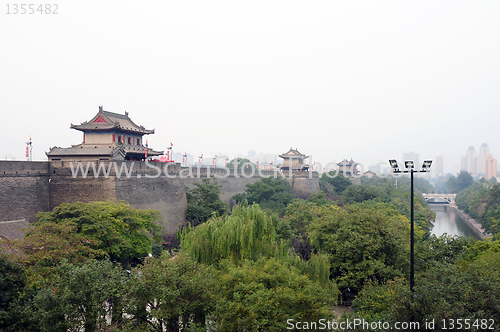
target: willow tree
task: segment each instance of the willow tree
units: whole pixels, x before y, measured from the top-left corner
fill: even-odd
[[[286,265],[294,266],[313,280],[328,284],[331,289],[336,291],[336,287],[329,284],[329,274],[330,268],[328,258],[323,255],[312,255],[308,261],[302,260],[293,250],[287,241],[277,240],[276,232],[271,215],[262,210],[258,204],[248,206],[238,206],[234,208],[230,216],[212,218],[207,222],[194,228],[189,226],[183,229],[180,235],[182,249],[190,253],[198,262],[208,264],[218,264],[221,260],[229,259],[236,263],[246,260],[256,261],[260,258],[274,258],[280,260]]]

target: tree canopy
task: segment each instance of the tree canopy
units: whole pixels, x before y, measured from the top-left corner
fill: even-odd
[[[405,279],[398,278],[381,283],[373,282],[368,282],[353,303],[354,312],[348,319],[380,320],[393,323],[399,321],[403,321],[412,315],[414,321],[420,323],[421,331],[425,323],[434,321],[435,325],[431,330],[454,329],[451,324],[455,324],[455,328],[473,331],[482,331],[486,329],[496,329],[497,322],[500,318],[500,312],[498,308],[500,304],[500,246],[498,241],[478,241],[473,245],[469,240],[445,237],[429,239],[436,248],[429,248],[435,253],[425,256],[427,267],[416,271],[415,282],[415,291],[412,295]],[[462,324],[462,328],[458,327],[458,323]]]
[[[448,188],[450,192],[459,194],[459,192],[472,185],[474,182],[472,175],[468,172],[464,170],[463,170],[457,175],[457,177],[453,176],[449,177],[446,183],[447,187]]]
[[[341,195],[352,183],[350,179],[342,174],[337,173],[333,171],[327,173],[323,173],[319,181],[320,189],[325,193],[327,197],[331,197],[332,198],[336,196]]]
[[[186,193],[188,204],[186,219],[194,226],[207,221],[213,214],[221,216],[229,212],[229,207],[227,203],[221,200],[220,195],[222,192],[221,187],[215,179],[204,178],[201,183],[194,183],[194,188],[190,189],[186,187]]]
[[[293,194],[291,190],[291,187],[287,180],[280,178],[274,178],[270,177],[268,178],[264,178],[252,184],[246,184],[246,193],[238,194],[232,197],[238,204],[246,200],[250,204],[258,203],[262,209],[269,209],[281,215],[285,215],[286,206],[293,201]]]
[[[254,171],[256,168],[255,164],[250,161],[249,159],[245,158],[234,158],[228,163],[226,167],[231,170],[235,169],[236,167],[239,171],[240,170],[247,168],[253,167]]]
[[[475,181],[473,185],[468,187],[460,192],[456,197],[456,202],[457,206],[472,217],[478,220],[486,231],[497,235],[500,231],[500,184],[491,185],[493,184],[479,181]]]
[[[320,253],[330,256],[331,276],[341,288],[352,288],[359,291],[368,280],[389,280],[399,276],[404,277],[408,271],[409,227],[409,221],[397,212],[391,205],[383,203],[345,205],[343,208],[332,206],[319,207],[314,205],[309,206],[310,221],[304,223],[312,247]],[[422,236],[423,232],[417,233]]]
[[[89,259],[99,259],[108,258],[126,265],[132,263],[136,263],[149,254],[153,241],[160,241],[161,228],[159,212],[151,210],[140,210],[131,208],[127,202],[94,202],[88,203],[76,202],[62,204],[50,212],[41,212],[37,214],[37,220],[27,232],[25,237],[21,240],[2,244],[6,246],[10,245],[13,258],[24,265],[32,267],[28,276],[38,279],[43,276],[64,259],[72,263],[80,263]]]
[[[336,302],[336,297],[332,298],[329,292],[318,283],[312,282],[293,267],[287,266],[280,260],[262,258],[255,261],[244,261],[239,266],[229,262],[223,265],[220,276],[221,282],[217,284],[217,292],[219,296],[215,319],[218,331],[285,331],[287,327],[287,320],[293,320],[293,322],[327,320],[332,318],[332,311],[328,309],[330,305]]]

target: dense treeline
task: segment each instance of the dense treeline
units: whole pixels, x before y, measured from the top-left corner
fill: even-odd
[[[456,197],[456,203],[459,208],[468,214],[479,222],[487,232],[494,234],[499,233],[500,207],[500,184],[494,184],[483,181],[478,181],[461,191]]]
[[[333,320],[332,306],[345,299],[346,294],[356,294],[353,317],[369,320],[406,321],[412,312],[416,321],[451,318],[498,319],[500,242],[476,242],[462,238],[429,236],[430,221],[434,216],[420,195],[416,194],[416,273],[415,296],[410,295],[407,283],[409,272],[409,180],[401,177],[396,183],[388,179],[364,179],[361,185],[352,185],[349,180],[324,178],[322,186],[328,193],[321,191],[304,199],[294,199],[288,182],[282,179],[266,179],[247,186],[247,192],[235,197],[239,204],[231,210],[219,197],[221,189],[217,182],[206,180],[187,190],[189,202],[188,215],[191,222],[179,231],[180,250],[160,250],[160,221],[158,212],[134,210],[126,203],[85,203],[64,204],[48,213],[40,213],[36,222],[22,241],[2,241],[0,259],[0,331],[282,331],[287,329],[287,320],[306,321]],[[428,183],[419,178],[417,187],[418,191],[429,191]]]
[[[166,250],[158,257],[148,255],[158,235],[157,213],[132,209],[125,203],[113,203],[65,204],[48,213],[38,214],[38,221],[22,241],[2,241],[0,290],[2,294],[0,305],[0,331],[204,331],[208,329],[220,331],[280,331],[284,329],[287,317],[302,320],[312,317],[319,319],[331,319],[333,314],[328,308],[337,302],[338,288],[329,277],[330,267],[328,257],[316,253],[307,261],[300,258],[290,247],[282,232],[276,228],[282,221],[261,209],[258,205],[242,206],[233,209],[232,214],[213,218],[193,228],[185,227],[181,235],[183,250],[172,256]]]
[[[474,331],[493,330],[497,331],[500,317],[500,241],[476,242],[462,238],[444,236],[440,238],[434,238],[431,243],[418,248],[419,256],[424,256],[425,260],[419,263],[426,263],[418,269],[415,278],[415,293],[411,293],[406,279],[398,278],[381,283],[376,282],[367,284],[353,303],[354,313],[345,318],[353,319],[357,318],[369,321],[383,321],[391,323],[409,321],[409,317],[420,324],[419,331],[431,331],[447,329],[467,330]],[[436,326],[425,328],[425,322],[434,322]],[[371,331],[369,328],[358,331]],[[457,322],[462,324],[460,328]]]

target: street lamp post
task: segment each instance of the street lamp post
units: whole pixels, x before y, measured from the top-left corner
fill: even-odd
[[[410,173],[411,183],[411,193],[410,197],[411,211],[411,227],[410,250],[410,289],[413,294],[414,290],[414,182],[414,178],[413,174],[423,172],[429,172],[432,162],[431,160],[424,161],[421,171],[414,170],[414,165],[413,161],[405,161],[405,170],[401,171],[396,160],[389,160],[390,165],[393,169],[393,173]]]

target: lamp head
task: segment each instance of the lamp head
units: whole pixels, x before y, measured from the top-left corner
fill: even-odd
[[[431,167],[432,161],[433,160],[427,160],[423,162],[422,169],[425,170],[429,169]]]
[[[398,164],[396,160],[389,160],[390,166],[394,169],[400,168],[398,166]]]
[[[414,167],[414,165],[413,161],[405,161],[405,168],[409,169],[413,169]]]
[[[399,167],[397,161],[393,159],[394,160],[389,160],[390,165],[393,170],[395,173],[399,173]]]

